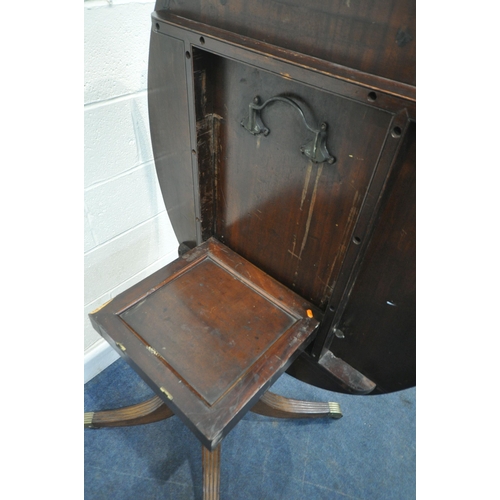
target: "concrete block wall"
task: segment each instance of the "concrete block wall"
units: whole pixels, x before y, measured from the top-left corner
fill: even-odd
[[[85,76],[84,109],[84,201],[84,265],[85,269],[84,292],[84,354],[104,349],[103,340],[93,329],[88,318],[89,312],[127,288],[176,258],[178,245],[164,206],[155,173],[150,140],[147,105],[147,69],[151,16],[155,2],[126,0],[112,1],[90,0],[84,2],[84,72]]]

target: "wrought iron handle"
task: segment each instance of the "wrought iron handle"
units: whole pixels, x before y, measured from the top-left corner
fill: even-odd
[[[295,102],[288,98],[276,96],[269,99],[260,105],[260,99],[257,95],[249,106],[249,114],[247,118],[241,121],[242,126],[253,135],[263,134],[265,136],[269,135],[270,131],[264,124],[261,117],[261,112],[264,107],[273,102],[280,101],[288,104],[298,111],[306,128],[314,134],[314,138],[300,147],[301,153],[308,157],[315,163],[321,163],[326,161],[331,165],[337,160],[329,152],[326,145],[326,131],[328,126],[326,122],[321,123],[319,129],[315,129],[308,124],[302,110]]]

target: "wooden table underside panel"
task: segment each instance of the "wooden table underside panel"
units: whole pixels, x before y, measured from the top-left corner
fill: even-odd
[[[298,355],[311,339],[320,317],[320,311],[213,238],[128,290],[90,316],[93,324],[122,355],[177,415],[191,428],[206,447],[212,450]]]

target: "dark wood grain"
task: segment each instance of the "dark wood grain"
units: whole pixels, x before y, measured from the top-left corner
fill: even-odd
[[[388,79],[340,65],[333,61],[317,58],[299,53],[289,48],[281,47],[259,40],[174,15],[166,11],[154,12],[152,18],[159,33],[166,33],[175,38],[183,39],[187,47],[197,47],[222,56],[245,63],[290,79],[300,81],[309,80],[309,84],[318,88],[332,91],[362,102],[368,102],[371,106],[388,110],[400,109],[404,106],[408,107],[410,116],[414,117],[416,94],[415,86]]]
[[[156,393],[193,431],[207,448],[213,449],[310,342],[322,316],[317,308],[214,239],[210,239],[118,296],[105,306],[90,315],[93,325],[144,379]]]
[[[179,16],[179,11],[170,8],[153,14],[154,35],[176,41],[178,57],[168,63],[172,74],[184,74],[187,93],[191,155],[174,168],[186,178],[191,174],[192,190],[181,188],[183,202],[195,208],[193,213],[179,207],[178,194],[170,198],[173,209],[169,211],[174,227],[182,227],[189,218],[189,237],[199,242],[215,235],[228,246],[288,287],[319,307],[324,313],[312,353],[313,362],[325,361],[324,350],[331,346],[333,331],[348,304],[349,293],[362,267],[391,169],[410,122],[415,119],[415,87],[397,77],[391,79],[359,67],[346,67],[336,58],[319,57],[318,53],[296,52],[292,45],[280,46],[275,38],[254,38],[225,22],[220,24],[193,15]],[[248,104],[256,95],[265,99],[277,95],[289,97],[299,104],[312,124],[329,123],[327,143],[337,161],[334,165],[314,165],[296,151],[307,137],[295,110],[275,103],[262,113],[271,134],[267,137],[253,137],[238,125],[248,112]],[[316,386],[345,387],[346,380],[338,379],[339,371],[319,364],[307,374],[308,361],[293,372],[305,380],[316,380]],[[395,27],[383,5],[373,7],[388,30]],[[354,27],[356,17],[369,15],[356,5],[349,13]],[[352,366],[330,351],[334,358],[363,376],[364,365]],[[159,181],[163,192],[174,188],[166,178]],[[379,379],[378,391],[384,391],[384,380]],[[319,8],[314,2],[307,2],[312,11]],[[182,56],[178,41],[182,41],[186,53]],[[346,391],[358,391],[355,384]],[[328,19],[334,25],[339,19]],[[368,340],[364,347],[370,351]]]
[[[331,286],[338,272],[387,132],[390,121],[390,114],[324,92],[316,91],[292,81],[227,60],[219,60],[217,64],[208,64],[205,73],[207,79],[225,83],[216,87],[212,96],[207,99],[213,103],[213,114],[217,115],[219,147],[223,151],[213,168],[215,179],[215,234],[222,241],[284,284],[323,309],[331,293]],[[248,105],[256,94],[265,99],[277,95],[291,97],[302,106],[310,121],[317,127],[323,121],[329,124],[328,145],[338,160],[334,165],[315,165],[300,154],[300,147],[309,137],[295,109],[280,104],[272,105],[263,115],[271,132],[268,137],[254,137],[239,125],[248,112]],[[214,58],[211,54],[208,59],[211,63]]]
[[[415,163],[416,127],[411,125],[395,169],[391,176],[373,236],[342,316],[338,321],[338,328],[344,333],[344,339],[331,335],[331,350],[339,357],[360,370],[378,384],[380,392],[388,392],[414,386],[416,382],[416,286],[416,217],[415,210],[416,176]]]
[[[340,407],[337,403],[331,402],[314,402],[291,399],[273,393],[268,390],[254,406],[251,411],[258,414],[275,418],[323,418],[328,417],[337,419],[342,417]]]
[[[183,242],[189,241],[196,242],[196,227],[195,204],[193,193],[192,151],[189,124],[189,114],[185,62],[185,50],[184,41],[157,34],[154,28],[151,33],[148,72],[148,104],[151,138],[156,170],[166,208],[178,241]]]
[[[220,482],[220,465],[221,445],[211,451],[202,446],[202,459],[203,481],[203,500],[219,500]]]
[[[366,0],[362,2],[351,0],[331,0],[327,2],[320,0],[282,0],[278,1],[256,0],[250,2],[243,0],[179,0],[175,2],[168,0],[157,0],[155,11],[165,11],[254,39],[260,40],[323,60],[332,61],[351,68],[415,86],[416,38],[416,1],[380,0]]]
[[[240,281],[210,258],[206,258],[185,273],[164,285],[154,294],[123,312],[120,316],[146,343],[157,351],[171,368],[210,406],[220,399],[274,342],[298,320]],[[229,315],[233,311],[237,311],[236,315]]]
[[[405,109],[394,115],[387,132],[386,139],[378,160],[377,167],[373,175],[359,214],[353,228],[352,237],[349,243],[329,300],[312,352],[313,357],[319,359],[324,349],[329,347],[333,332],[333,328],[337,325],[349,299],[351,289],[366,256],[366,250],[369,245],[375,229],[376,222],[391,173],[395,169],[397,154],[403,149],[404,139],[411,123]],[[397,134],[392,132],[398,130]]]
[[[193,49],[193,77],[194,93],[197,97],[195,101],[196,131],[196,148],[199,182],[199,196],[201,235],[203,242],[214,234],[215,216],[215,206],[216,180],[214,174],[214,166],[218,161],[217,156],[220,152],[219,141],[219,128],[220,118],[214,113],[213,98],[217,84],[216,80],[210,77],[216,65],[220,63],[220,58]]]
[[[85,427],[93,428],[110,427],[116,427],[142,425],[159,421],[169,418],[174,414],[165,404],[160,398],[156,396],[146,401],[138,404],[116,409],[85,413]]]

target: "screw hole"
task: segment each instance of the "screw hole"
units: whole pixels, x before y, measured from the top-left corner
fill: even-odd
[[[158,29],[159,31],[160,27],[159,23],[156,23],[155,25],[157,31]]]
[[[196,150],[193,149],[192,152],[193,155],[196,155]]]
[[[336,337],[339,338],[345,338],[344,332],[342,330],[335,328],[334,327],[334,332]]]
[[[392,137],[394,138],[398,138],[400,137],[402,132],[401,128],[396,126],[397,127],[394,127],[391,133]]]
[[[377,94],[374,92],[369,92],[367,98],[369,102],[375,102],[377,98]]]
[[[204,37],[200,37],[200,42],[203,46],[205,44],[205,40]]]
[[[355,236],[353,239],[353,242],[357,245],[359,245],[361,243],[361,239],[359,237]]]
[[[186,54],[186,58],[189,59],[191,58],[191,55],[189,51],[187,51]]]

